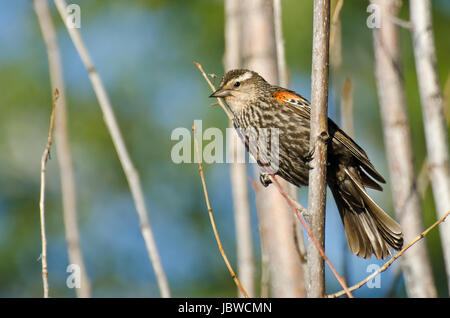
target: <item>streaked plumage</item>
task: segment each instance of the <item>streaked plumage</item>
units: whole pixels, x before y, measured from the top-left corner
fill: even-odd
[[[280,87],[271,85],[255,72],[247,70],[233,70],[224,75],[218,90],[210,96],[224,98],[233,114],[236,129],[251,129],[260,135],[261,128],[279,128],[279,168],[276,174],[296,186],[308,185],[310,155],[309,151],[310,117],[310,105],[308,101],[293,91]],[[377,258],[384,258],[390,253],[389,248],[400,250],[404,241],[400,226],[375,203],[367,194],[365,187],[382,190],[378,182],[385,183],[384,179],[375,169],[364,150],[360,147],[329,118],[328,127],[330,138],[328,149],[327,183],[333,194],[343,222],[348,244],[352,253],[368,259],[373,253]],[[262,174],[261,181],[267,186],[271,181]],[[259,150],[258,145],[256,149],[250,149],[251,153]]]

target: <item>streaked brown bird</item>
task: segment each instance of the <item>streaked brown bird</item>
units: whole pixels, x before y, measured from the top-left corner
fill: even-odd
[[[234,125],[253,157],[259,159],[257,154],[262,146],[257,143],[256,147],[248,147],[248,137],[241,132],[250,130],[256,132],[256,140],[264,129],[278,129],[278,170],[274,173],[296,186],[308,185],[309,163],[312,155],[309,150],[310,132],[310,103],[304,98],[293,91],[269,84],[257,72],[238,68],[225,74],[218,88],[210,97],[219,97],[224,99],[234,116]],[[376,181],[385,183],[384,179],[375,169],[364,150],[358,145],[330,119],[328,119],[329,140],[327,154],[327,183],[330,188],[336,202],[344,227],[348,244],[352,253],[364,258],[369,258],[373,253],[377,259],[383,259],[390,254],[389,247],[399,251],[404,243],[401,227],[370,198],[365,189],[366,187],[382,191],[381,187]],[[272,182],[263,169],[260,178],[262,183],[267,186]]]

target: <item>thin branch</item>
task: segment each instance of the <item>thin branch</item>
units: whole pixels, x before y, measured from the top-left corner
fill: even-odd
[[[398,253],[383,265],[380,269],[373,273],[357,284],[349,288],[350,293],[351,292],[358,289],[371,280],[379,274],[388,269],[389,266],[397,259],[401,256],[411,247],[426,236],[431,230],[441,223],[444,222],[450,213],[449,210],[447,213],[427,229],[419,235],[406,246]],[[347,292],[343,290],[328,296],[326,297],[333,298],[342,296]]]
[[[196,62],[194,62],[194,64],[200,71],[208,84],[213,92],[215,91],[215,87],[204,71],[200,63]],[[217,98],[217,104],[223,109],[230,121],[234,122],[234,119],[227,107],[223,102],[221,98]]]
[[[40,210],[41,237],[42,245],[41,259],[42,265],[42,274],[44,294],[44,298],[48,298],[49,296],[48,274],[47,253],[47,243],[45,225],[45,192],[46,170],[46,165],[50,155],[50,149],[53,139],[53,131],[54,125],[56,104],[59,96],[57,88],[54,93],[54,98],[50,120],[50,125],[47,142],[41,160],[41,179],[40,196],[40,200],[39,204]]]
[[[215,88],[211,81],[207,75],[204,71],[202,67],[198,62],[194,62],[194,64],[200,71],[210,87],[211,87],[212,90],[215,91]],[[222,99],[218,98],[217,97],[218,103],[222,109],[223,109],[226,114],[228,118],[231,122],[234,122],[234,119],[232,114],[221,100]]]
[[[305,208],[302,207],[301,204],[294,200],[286,193],[278,180],[273,173],[268,167],[264,165],[263,167],[270,176],[273,182],[277,188],[282,197],[283,197],[307,232],[307,233],[315,247],[319,250],[320,254],[327,263],[335,277],[344,289],[344,291],[347,287],[344,279],[338,274],[331,262],[330,262],[323,249],[315,238],[313,234],[306,223],[302,217],[302,214],[309,215]],[[214,86],[210,87],[213,91],[215,90]],[[349,292],[348,295],[351,299],[352,296]],[[210,80],[207,77],[204,78],[208,81]],[[219,104],[223,102],[219,99]],[[259,155],[256,153],[258,160]],[[197,66],[201,64],[196,63]]]
[[[389,17],[392,23],[393,23],[403,28],[407,29],[411,29],[412,27],[411,22],[409,21],[405,21],[401,19],[396,16],[391,15]]]
[[[66,25],[69,34],[79,54],[84,65],[88,71],[89,77],[101,108],[105,122],[110,134],[117,153],[127,179],[129,185],[139,218],[141,231],[145,242],[148,254],[154,269],[161,296],[166,298],[171,296],[166,276],[163,269],[148,217],[148,213],[140,180],[138,173],[130,157],[124,141],[107,93],[102,82],[101,78],[95,68],[88,51],[77,28],[71,28]],[[66,22],[68,18],[66,9],[67,5],[64,0],[54,0],[63,21]]]
[[[241,284],[230,264],[230,263],[226,255],[218,233],[210,203],[203,171],[202,162],[199,158],[198,166],[199,164],[199,171],[201,178],[203,190],[210,220],[211,224],[218,246],[221,255],[230,273],[232,278],[243,295],[247,298],[249,297],[246,291]],[[194,143],[196,152],[198,157],[201,158],[200,154],[195,126],[193,124],[192,129],[194,136]]]
[[[308,210],[311,216],[309,222],[317,242],[313,242],[315,246],[319,245],[323,248],[324,244],[326,193],[326,176],[327,144],[329,137],[327,123],[328,79],[330,15],[330,0],[314,0],[312,72],[311,95],[311,104],[315,106],[311,110],[310,149],[314,154],[311,164],[313,168],[309,173],[309,185]],[[308,271],[308,297],[323,297],[325,293],[324,264],[322,252],[318,249],[311,246],[312,239],[310,235],[308,242],[308,261],[307,265]]]
[[[48,58],[50,79],[53,92],[57,87],[60,95],[58,107],[55,116],[55,128],[56,150],[60,174],[63,206],[63,215],[67,245],[69,260],[70,264],[75,264],[79,266],[81,279],[79,288],[75,289],[77,296],[86,298],[91,296],[90,287],[90,282],[87,275],[80,244],[77,216],[75,186],[67,126],[67,108],[61,58],[57,40],[56,33],[47,2],[47,0],[34,0],[34,5],[36,13],[46,47]]]

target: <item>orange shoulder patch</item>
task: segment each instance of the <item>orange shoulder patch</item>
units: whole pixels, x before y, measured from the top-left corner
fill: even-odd
[[[298,102],[308,104],[308,101],[299,95],[290,92],[284,91],[286,92],[277,92],[273,94],[273,97],[279,101],[279,102],[298,103],[296,104],[300,103]]]

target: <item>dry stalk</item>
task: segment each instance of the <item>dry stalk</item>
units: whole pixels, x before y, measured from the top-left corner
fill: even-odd
[[[199,164],[199,171],[201,178],[203,190],[210,220],[211,224],[218,246],[221,255],[229,271],[232,278],[236,284],[240,291],[241,291],[245,298],[249,297],[246,291],[241,284],[234,271],[227,257],[220,239],[215,222],[212,209],[210,203],[203,171],[202,162],[198,144],[196,130],[193,124],[192,129],[194,136],[194,143],[196,152],[199,159],[198,166]]]
[[[49,130],[47,143],[44,150],[41,160],[41,179],[40,196],[40,200],[39,204],[40,210],[41,237],[42,245],[41,259],[42,267],[42,274],[44,294],[44,298],[48,298],[49,296],[48,274],[47,253],[47,242],[45,224],[45,193],[46,165],[48,160],[50,156],[50,149],[53,139],[53,132],[55,116],[56,103],[59,97],[59,93],[57,88],[54,93],[54,98],[50,120],[50,126]]]
[[[128,183],[137,212],[139,220],[141,232],[145,242],[148,254],[154,270],[159,290],[162,297],[166,298],[170,297],[170,291],[168,283],[160,258],[149,219],[143,191],[139,175],[129,154],[113,109],[110,100],[100,76],[96,69],[79,31],[79,29],[70,27],[66,23],[66,28],[79,55],[84,65],[88,72],[88,75],[102,111],[104,120],[107,127]],[[63,21],[66,22],[68,18],[67,8],[67,4],[65,0],[53,0]]]

